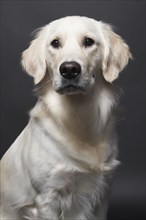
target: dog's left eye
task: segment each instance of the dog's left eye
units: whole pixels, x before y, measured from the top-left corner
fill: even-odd
[[[55,48],[59,48],[61,46],[59,40],[58,39],[54,39],[51,43],[51,46]]]
[[[85,47],[89,47],[93,45],[95,43],[93,39],[87,37],[85,38],[83,43]]]

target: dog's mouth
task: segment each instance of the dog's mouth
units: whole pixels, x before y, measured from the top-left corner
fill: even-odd
[[[71,95],[78,94],[82,94],[84,95],[88,93],[93,86],[94,84],[91,79],[86,77],[86,79],[80,79],[76,78],[78,79],[67,80],[63,79],[59,80],[54,80],[53,85],[55,91],[60,94]]]
[[[56,93],[57,92],[61,94],[65,94],[70,95],[74,94],[83,93],[85,92],[85,88],[83,88],[83,87],[72,84],[67,84],[69,85],[66,85],[56,89]]]

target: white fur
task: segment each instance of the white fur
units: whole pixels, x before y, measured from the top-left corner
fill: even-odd
[[[30,121],[24,130],[12,145],[3,157],[1,163],[1,219],[11,219],[20,220],[24,219],[59,220],[78,219],[91,220],[105,220],[108,204],[108,199],[113,172],[118,163],[117,158],[117,149],[116,136],[114,130],[114,110],[117,104],[115,92],[110,83],[117,78],[119,73],[127,63],[130,56],[129,48],[120,37],[114,33],[109,25],[84,17],[74,16],[60,19],[51,23],[40,30],[35,38],[27,50],[23,52],[22,64],[28,73],[33,77],[36,84],[40,83],[41,89],[40,96],[36,105],[30,113]],[[85,91],[64,91],[62,95],[57,92],[59,88],[63,86],[62,78],[59,72],[60,65],[66,61],[75,61],[79,63],[81,67],[81,75],[78,83]],[[89,37],[94,39],[94,44],[90,47],[86,48],[82,45],[85,37]],[[51,41],[57,38],[61,41],[61,47],[56,49],[51,46]]]

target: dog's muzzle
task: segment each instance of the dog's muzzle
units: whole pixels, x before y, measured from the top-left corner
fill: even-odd
[[[61,64],[59,69],[61,77],[62,77],[62,82],[60,88],[56,91],[62,94],[73,94],[81,92],[84,89],[78,84],[80,84],[81,68],[80,64],[74,61],[70,61],[72,62],[64,62]]]

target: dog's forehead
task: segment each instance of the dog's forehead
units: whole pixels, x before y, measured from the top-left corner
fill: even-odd
[[[101,32],[100,27],[100,26],[99,22],[93,19],[85,17],[75,16],[69,16],[71,17],[67,17],[56,20],[50,23],[49,26],[48,26],[52,33],[86,33],[90,32],[95,34]]]

